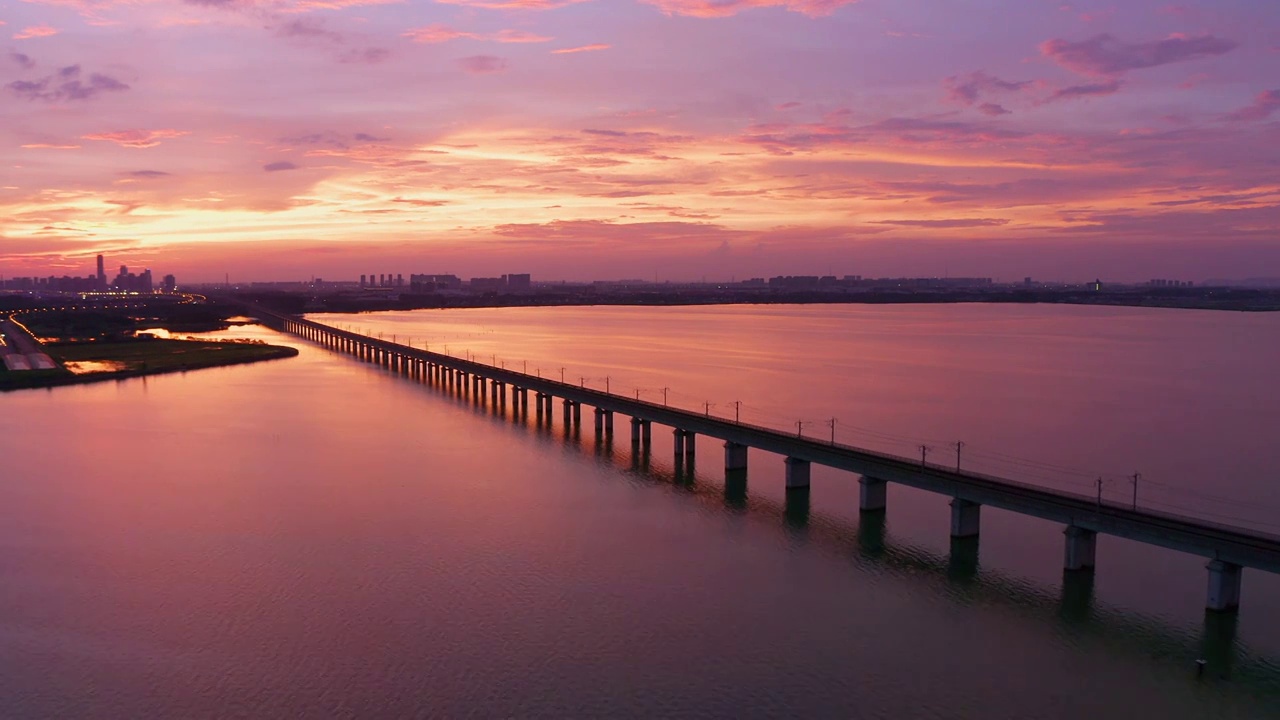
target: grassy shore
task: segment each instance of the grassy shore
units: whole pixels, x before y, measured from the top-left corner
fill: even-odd
[[[0,370],[0,391],[77,384],[248,363],[294,356],[298,354],[295,348],[254,343],[154,339],[107,342],[55,343],[44,345],[45,351],[59,363],[102,363],[112,368],[98,372],[74,373],[62,367],[55,370],[9,372]]]

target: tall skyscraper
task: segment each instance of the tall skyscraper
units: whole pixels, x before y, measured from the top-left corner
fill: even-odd
[[[98,290],[105,290],[107,286],[107,282],[104,263],[104,256],[100,254],[97,257],[97,280]]]

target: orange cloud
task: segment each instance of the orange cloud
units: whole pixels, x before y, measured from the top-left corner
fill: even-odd
[[[109,141],[125,147],[136,148],[150,148],[160,144],[160,140],[179,137],[190,134],[189,132],[170,129],[148,130],[131,129],[120,131],[84,135],[82,139]]]
[[[537,43],[549,41],[553,38],[519,30],[507,29],[487,35],[461,31],[442,24],[434,24],[423,27],[411,29],[401,34],[415,42],[430,44],[441,43],[459,39],[485,40],[503,43]]]
[[[859,0],[642,0],[642,2],[655,6],[668,15],[680,15],[703,18],[720,18],[733,16],[745,10],[759,8],[778,7],[813,17],[829,15],[839,8],[848,5],[855,4]]]
[[[41,143],[34,143],[30,144],[24,144],[19,147],[26,149],[49,149],[62,150],[79,149],[81,145],[65,145]]]
[[[50,26],[44,25],[38,25],[25,28],[11,37],[16,40],[20,40],[52,36],[58,34],[59,30]]]
[[[510,10],[553,10],[588,0],[436,0],[442,4],[449,4],[487,9]]]
[[[599,51],[611,48],[609,44],[598,43],[576,47],[558,49],[550,51],[553,54],[569,54],[585,52]]]
[[[479,35],[472,33],[457,30],[441,24],[430,25],[405,31],[402,36],[410,39],[415,42],[430,44],[441,43],[459,39],[481,39]]]

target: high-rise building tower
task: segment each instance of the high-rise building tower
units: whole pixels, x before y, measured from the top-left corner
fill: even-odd
[[[104,256],[100,254],[97,257],[97,280],[98,290],[106,290],[107,282],[105,271]]]

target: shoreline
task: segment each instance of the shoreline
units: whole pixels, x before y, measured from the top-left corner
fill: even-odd
[[[718,295],[630,293],[608,294],[505,296],[406,296],[371,300],[347,296],[319,297],[304,304],[284,294],[239,295],[281,312],[303,314],[327,313],[350,314],[406,310],[547,307],[626,306],[635,307],[679,307],[737,305],[934,305],[949,304],[1060,305],[1261,313],[1280,312],[1280,293],[1163,296],[1079,293],[1002,293],[998,294],[957,292],[953,293],[886,293],[868,294],[786,293],[766,295]]]
[[[270,344],[260,356],[209,360],[155,368],[138,368],[92,373],[74,374],[64,370],[55,375],[47,375],[28,378],[24,377],[6,378],[0,373],[0,393],[24,390],[46,389],[67,386],[186,372],[190,371],[279,360],[297,356],[300,352],[295,348]]]

